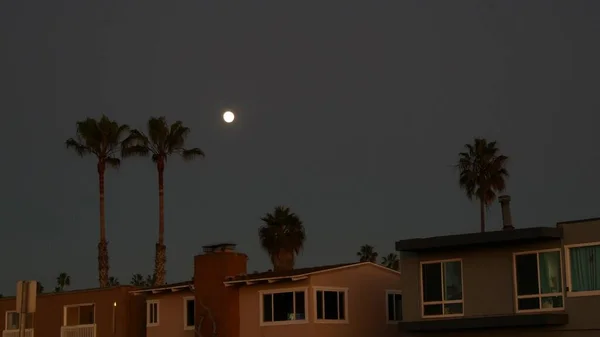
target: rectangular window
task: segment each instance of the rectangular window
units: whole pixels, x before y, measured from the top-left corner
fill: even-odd
[[[387,298],[386,297],[387,311],[387,321],[390,323],[396,323],[402,320],[402,296],[400,292],[395,292],[389,291],[386,292]]]
[[[569,291],[572,293],[577,293],[582,295],[591,294],[595,295],[600,293],[600,244],[594,243],[595,244],[580,245],[573,247],[567,247],[567,259],[569,267],[568,273],[569,287]]]
[[[8,311],[7,310],[5,320],[6,318],[5,324],[6,330],[19,330],[20,326],[18,325],[20,324],[19,319],[20,315],[18,312],[14,311]],[[34,314],[30,313],[26,315],[26,329],[32,329],[33,327],[33,315]]]
[[[422,306],[422,315],[425,317],[440,316],[458,316],[463,314],[463,296],[462,273],[462,262],[459,260],[424,262],[421,266],[421,272]]]
[[[347,293],[347,289],[316,289],[316,319],[322,321],[347,321],[347,316],[346,309]]]
[[[66,305],[64,308],[64,326],[68,326],[89,325],[95,324],[95,304],[82,304],[80,305]]]
[[[516,287],[517,305],[517,311],[534,311],[564,308],[563,298],[563,294],[560,250],[554,250],[552,251],[517,253],[515,257],[514,263],[515,267]]]
[[[190,330],[195,328],[195,299],[193,298],[184,298],[184,328]]]
[[[262,305],[263,309],[262,318],[263,323],[285,322],[296,321],[306,321],[306,316],[305,299],[306,293],[305,289],[300,291],[278,292],[262,293]]]
[[[147,311],[146,315],[147,321],[147,326],[157,326],[159,323],[159,301],[153,300],[155,301],[147,301]]]

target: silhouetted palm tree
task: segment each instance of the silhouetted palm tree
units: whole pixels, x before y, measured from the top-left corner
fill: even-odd
[[[378,255],[377,251],[376,253],[373,246],[367,245],[363,245],[357,253],[357,255],[360,259],[360,262],[371,262],[376,263]]]
[[[263,224],[259,230],[259,238],[262,247],[269,255],[275,271],[290,270],[294,267],[296,255],[303,249],[306,238],[305,231],[303,224],[299,217],[291,211],[289,207],[277,206],[272,213],[268,213],[261,218]]]
[[[155,285],[164,285],[166,277],[166,247],[164,244],[164,233],[165,229],[164,218],[164,173],[165,167],[168,157],[175,154],[181,156],[186,162],[198,157],[204,157],[204,152],[198,148],[185,148],[185,141],[191,130],[183,125],[182,121],[177,121],[169,126],[165,117],[151,117],[147,124],[147,135],[138,130],[131,130],[131,136],[124,144],[122,152],[123,156],[139,155],[144,156],[151,154],[152,160],[156,166],[158,174],[159,204],[159,225],[158,242],[156,243],[155,264]]]
[[[43,293],[44,289],[44,288],[41,282],[38,281],[37,284],[37,293],[39,294]]]
[[[156,276],[153,274],[149,274],[148,276],[147,274],[145,281],[145,285],[146,287],[150,287],[154,285],[156,282]]]
[[[497,194],[505,190],[505,179],[509,177],[509,173],[505,167],[509,157],[500,154],[496,141],[489,142],[485,139],[475,138],[473,144],[465,144],[465,152],[459,153],[459,158],[456,166],[459,168],[459,183],[461,188],[465,190],[467,197],[471,200],[474,198],[479,200],[480,208],[481,233],[485,231],[485,217],[486,207],[489,207],[496,198]]]
[[[57,285],[55,289],[55,292],[61,292],[71,285],[71,281],[70,277],[67,273],[63,272],[59,274],[60,275],[56,278],[57,284]]]
[[[133,274],[131,279],[130,284],[134,286],[145,286],[146,284],[144,280],[144,276],[142,274],[136,273],[138,274]]]
[[[116,286],[120,285],[120,283],[118,279],[119,278],[114,277],[110,276],[112,277],[109,277],[109,286]]]
[[[394,253],[390,253],[382,258],[382,265],[386,266],[388,268],[396,270],[399,270],[399,265],[400,261],[398,255]]]
[[[73,149],[79,156],[94,155],[97,159],[97,169],[99,181],[100,217],[100,240],[98,246],[98,270],[100,287],[108,287],[109,269],[108,243],[106,239],[104,178],[107,165],[117,169],[120,165],[120,159],[117,157],[121,147],[122,138],[125,137],[129,128],[127,125],[120,125],[116,122],[103,115],[99,120],[91,118],[76,122],[76,137],[68,139],[65,143],[67,148]]]

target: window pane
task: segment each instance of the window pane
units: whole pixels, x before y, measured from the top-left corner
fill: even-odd
[[[394,294],[388,294],[387,297],[387,316],[388,321],[393,321],[395,320],[394,301]]]
[[[195,326],[194,319],[195,321],[195,301],[193,300],[187,300],[186,303],[186,326]]]
[[[316,297],[317,309],[317,319],[323,319],[323,292],[321,291],[317,291]]]
[[[445,296],[445,300],[462,300],[462,284],[461,261],[455,261],[453,262],[447,262],[443,264],[444,268],[444,274]]]
[[[586,247],[570,248],[570,261],[571,271],[572,291],[589,291],[600,290],[600,246],[590,246]]]
[[[563,306],[563,297],[561,296],[554,296],[552,297],[543,297],[541,298],[542,304],[542,308],[544,309],[557,308],[562,308]]]
[[[270,294],[267,294],[263,295],[263,322],[269,322],[273,321],[272,317],[273,313],[272,300],[272,295]]]
[[[518,299],[518,306],[519,310],[533,310],[540,309],[540,302],[539,304],[540,299],[537,297],[533,298]]]
[[[295,292],[295,319],[300,320],[304,320],[305,318],[305,293],[303,292]]]
[[[518,255],[515,257],[516,265],[517,287],[517,295],[530,295],[539,294],[538,276],[537,261],[537,254],[535,253],[533,254],[528,254]]]
[[[341,320],[345,320],[345,292],[340,292],[338,293],[339,299],[339,319]]]
[[[425,316],[442,315],[443,313],[443,305],[441,304],[436,304],[432,305],[424,305],[424,314]]]
[[[337,320],[339,316],[338,315],[338,291],[324,291],[324,318],[327,319]]]
[[[15,312],[11,312],[9,313],[8,314],[8,325],[7,329],[10,330],[14,330],[19,329],[19,314]]]
[[[540,287],[542,294],[553,293],[558,293],[562,292],[561,270],[560,259],[560,251],[555,251],[553,252],[545,252],[539,254]]]
[[[395,294],[394,296],[395,302],[394,300],[395,317],[394,317],[396,321],[401,321],[402,319],[402,295],[400,294]]]
[[[274,321],[281,321],[292,320],[294,315],[293,301],[294,297],[292,292],[288,292],[286,293],[279,293],[273,294],[273,317]]]
[[[85,306],[80,306],[79,309],[79,324],[84,325],[94,324],[94,306],[92,305],[89,305]]]
[[[422,269],[423,285],[422,283],[423,291],[423,302],[442,301],[442,270],[441,263],[433,263],[431,264],[423,264]]]
[[[461,303],[452,303],[450,304],[445,304],[444,307],[444,315],[448,315],[461,314],[463,313],[463,304]]]

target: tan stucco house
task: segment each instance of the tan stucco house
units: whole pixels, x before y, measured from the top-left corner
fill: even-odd
[[[396,242],[396,249],[401,252],[401,260],[403,300],[403,320],[399,325],[401,336],[456,337],[468,336],[476,337],[525,336],[530,337],[596,337],[600,335],[600,218],[562,222],[553,227],[513,228],[510,210],[510,198],[504,195],[500,200],[502,206],[503,222],[502,230],[478,233],[405,240]]]

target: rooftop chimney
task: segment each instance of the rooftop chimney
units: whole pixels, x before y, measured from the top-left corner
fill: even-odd
[[[230,252],[235,252],[236,246],[236,244],[230,243],[217,243],[219,244],[207,245],[202,247],[205,254],[217,253]]]
[[[512,221],[512,217],[511,213],[510,206],[511,197],[508,195],[503,195],[498,198],[501,205],[502,215],[503,225],[502,229],[505,230],[513,230],[514,228]]]

